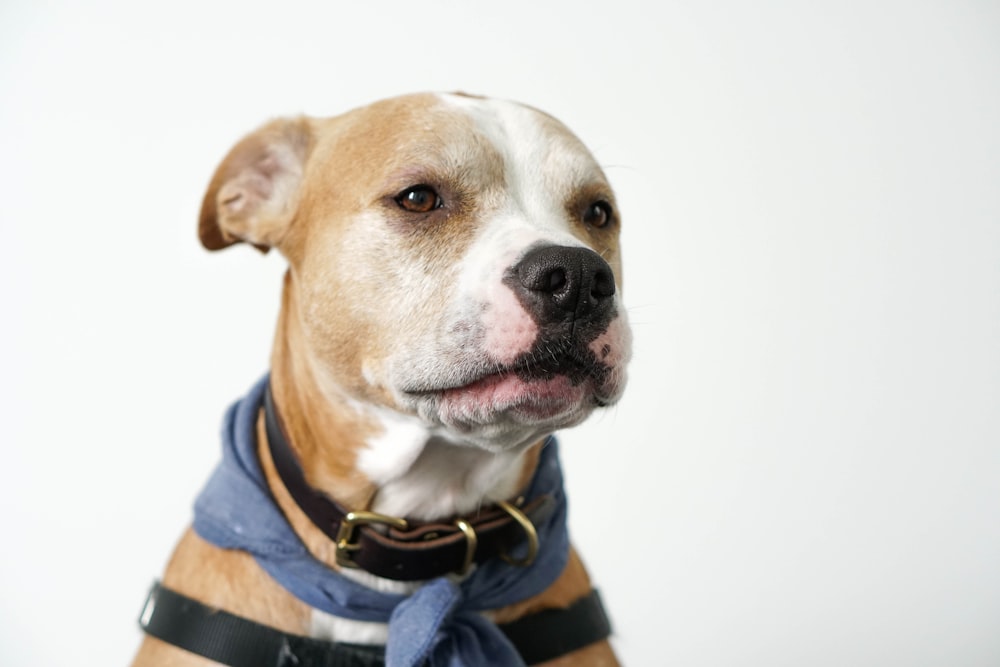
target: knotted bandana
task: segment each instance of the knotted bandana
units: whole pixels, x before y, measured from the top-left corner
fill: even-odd
[[[250,553],[264,570],[293,595],[313,607],[333,615],[356,620],[388,623],[389,633],[386,655],[387,667],[504,665],[521,666],[524,662],[502,632],[480,613],[519,602],[547,589],[563,571],[568,559],[569,545],[566,522],[567,510],[557,444],[552,436],[544,443],[537,470],[525,495],[529,499],[548,493],[555,502],[555,511],[536,527],[540,547],[533,565],[522,569],[495,558],[479,566],[461,583],[445,576],[429,581],[409,596],[377,592],[346,578],[314,558],[294,532],[271,495],[257,459],[256,424],[269,378],[265,377],[227,411],[222,430],[223,457],[195,503],[194,529],[203,539],[221,548],[242,550]]]

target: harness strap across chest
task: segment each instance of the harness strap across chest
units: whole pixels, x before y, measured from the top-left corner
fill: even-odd
[[[149,635],[193,653],[231,667],[385,667],[384,647],[324,641],[284,632],[206,605],[164,587],[157,582],[152,587],[140,617],[140,626]],[[527,665],[538,664],[567,654],[608,637],[611,627],[598,593],[594,591],[564,609],[548,609],[499,626]]]

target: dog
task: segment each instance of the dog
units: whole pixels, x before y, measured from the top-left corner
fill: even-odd
[[[227,418],[231,432],[251,443],[227,462],[253,470],[251,483],[218,471],[196,504],[194,527],[185,532],[142,613],[143,640],[133,665],[349,664],[305,658],[327,646],[356,654],[358,664],[488,664],[617,665],[607,638],[610,631],[581,560],[566,539],[553,432],[578,424],[596,410],[618,402],[624,388],[632,338],[621,299],[620,216],[610,183],[589,151],[563,124],[545,113],[521,104],[456,93],[411,95],[385,100],[325,120],[303,117],[274,120],[237,142],[217,169],[202,203],[199,238],[210,251],[240,243],[279,251],[288,262],[269,375]],[[249,655],[244,630],[272,642],[277,658]],[[235,633],[222,653],[196,637],[215,631]],[[223,620],[238,630],[201,630]]]

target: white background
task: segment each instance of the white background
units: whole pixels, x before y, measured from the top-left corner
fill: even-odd
[[[560,117],[591,146],[618,189],[625,220],[626,299],[637,336],[631,386],[620,406],[563,436],[574,534],[614,616],[618,652],[630,665],[843,665],[972,666],[1000,664],[1000,8],[995,2],[482,2],[163,3],[6,0],[0,6],[0,518],[0,662],[4,665],[122,665],[140,641],[136,618],[145,593],[190,517],[190,504],[218,456],[217,432],[223,409],[266,369],[283,261],[244,247],[209,255],[195,242],[195,221],[204,186],[221,156],[242,134],[272,116],[291,113],[334,114],[385,96],[418,90],[462,90],[527,101]]]

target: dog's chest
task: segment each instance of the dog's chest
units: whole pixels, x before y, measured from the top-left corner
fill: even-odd
[[[337,617],[318,610],[313,610],[309,634],[312,638],[333,642],[339,642],[364,645],[385,645],[388,640],[388,625],[383,623],[359,621]]]
[[[388,625],[384,623],[361,621],[335,616],[313,608],[310,620],[310,637],[323,640],[368,645],[385,645],[388,640]],[[410,595],[420,586],[420,582],[395,581],[374,576],[364,571],[345,569],[340,572],[343,576],[380,593]]]

